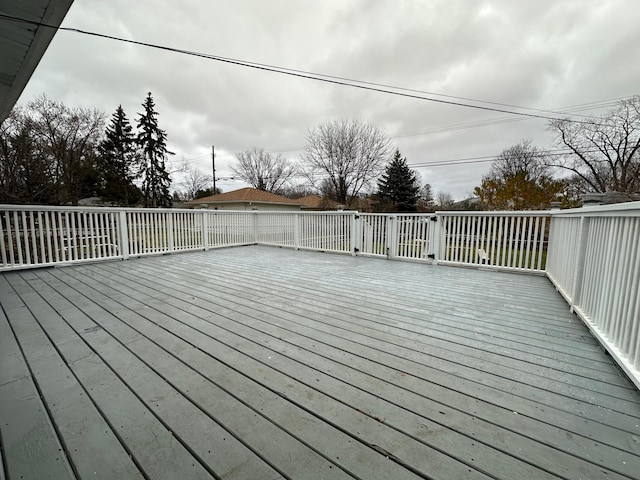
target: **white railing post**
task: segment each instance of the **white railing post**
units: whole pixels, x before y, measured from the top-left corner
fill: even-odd
[[[256,244],[258,243],[258,212],[254,210],[253,215],[253,220],[252,224],[253,232],[253,243]]]
[[[299,251],[300,245],[300,226],[301,216],[299,213],[295,213],[294,216],[294,222],[293,228],[294,226],[294,248]]]
[[[209,248],[209,239],[208,230],[209,232],[208,223],[208,217],[206,209],[203,209],[201,214],[202,220],[201,224],[202,226],[202,244],[205,251],[210,249]]]
[[[575,269],[573,273],[573,290],[570,294],[570,309],[572,313],[576,305],[578,305],[581,301],[583,278],[585,263],[585,257],[589,233],[590,219],[584,216],[580,218],[579,237],[577,243],[578,247],[575,265]]]
[[[119,233],[120,253],[124,261],[125,260],[129,259],[130,252],[129,251],[128,225],[127,220],[127,211],[120,211],[118,217],[118,229]]]
[[[398,247],[397,228],[397,217],[392,215],[387,217],[387,259],[393,259],[397,254]]]
[[[351,218],[350,239],[350,247],[352,256],[356,256],[359,251],[360,253],[361,247],[360,222],[360,216],[357,211],[352,214]]]
[[[438,249],[435,253],[438,261],[445,258],[447,251],[447,228],[451,228],[451,221],[445,220],[445,215],[438,213],[436,213],[437,220],[440,225],[439,230]]]
[[[167,219],[166,225],[167,230],[166,235],[167,233],[167,243],[168,251],[172,253],[175,249],[174,229],[173,214],[170,212],[166,213]]]
[[[429,258],[433,254],[432,261],[432,265],[437,265],[439,258],[441,258],[440,250],[441,240],[441,236],[443,233],[444,229],[442,226],[443,218],[436,213],[434,216],[429,217],[430,226],[429,239],[429,252],[428,250]]]

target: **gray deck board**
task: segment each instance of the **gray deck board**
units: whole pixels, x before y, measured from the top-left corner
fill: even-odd
[[[323,301],[327,300],[331,303],[330,297],[347,295],[348,303],[346,304],[338,299],[335,304],[343,307],[339,311],[352,306],[357,307],[365,313],[387,312],[393,316],[399,311],[405,316],[404,322],[416,318],[420,324],[431,327],[451,327],[453,334],[463,334],[468,330],[477,331],[474,327],[479,323],[482,327],[479,333],[487,333],[482,341],[490,340],[495,338],[491,330],[486,330],[486,309],[490,308],[494,315],[496,311],[500,314],[508,313],[506,322],[512,325],[516,323],[512,311],[505,312],[496,309],[494,305],[487,308],[486,304],[494,298],[484,295],[481,302],[465,302],[464,298],[457,297],[450,292],[447,296],[436,298],[431,297],[433,288],[429,286],[427,295],[421,298],[414,296],[407,296],[405,291],[395,292],[377,292],[373,294],[368,291],[371,287],[370,283],[365,283],[365,288],[360,288],[356,295],[352,295],[353,290],[348,289],[348,283],[341,286],[333,286],[342,281],[339,279],[333,279],[330,286],[331,290],[323,290],[329,294],[322,297],[322,292],[314,285],[305,285],[307,292],[311,291],[315,294],[320,294]],[[610,364],[602,361],[596,352],[593,367],[611,368]],[[584,327],[578,325],[582,334],[582,341],[586,341],[590,345],[594,345],[594,339],[584,335]],[[522,344],[522,337],[526,337],[529,332],[515,331],[521,334],[514,338],[508,338]],[[543,353],[552,339],[545,335],[545,341],[547,345],[537,349],[538,354]],[[536,325],[543,316],[539,312],[536,305]],[[572,355],[577,353],[563,349],[560,351]],[[405,298],[409,300],[410,306],[402,305]],[[522,297],[514,297],[512,301],[522,300]],[[387,301],[391,296],[396,302]],[[531,312],[527,310],[527,316],[531,317]],[[270,275],[270,283],[274,277]],[[459,305],[467,307],[461,309]],[[483,316],[478,318],[479,312]],[[581,357],[581,362],[586,359]]]
[[[14,331],[21,344],[27,360],[30,364],[43,396],[47,399],[48,408],[59,432],[69,459],[80,476],[109,479],[115,475],[128,478],[142,478],[137,468],[87,395],[84,389],[75,377],[56,347],[49,335],[67,340],[67,331],[58,336],[55,332],[47,332],[41,328],[43,322],[50,323],[54,331],[64,326],[63,322],[56,321],[55,313],[42,310],[32,292],[24,291],[30,288],[16,281],[13,285],[15,295],[8,299],[4,292],[8,291],[0,285],[0,300],[12,319]],[[28,310],[22,302],[28,302]],[[66,345],[74,345],[75,341]]]
[[[429,354],[429,360],[421,359],[425,354],[416,350],[412,351],[408,350],[405,345],[394,347],[387,339],[378,342],[369,335],[359,340],[364,348],[375,347],[388,353],[402,356],[423,363],[431,368],[436,368],[449,374],[456,373],[472,381],[478,380],[474,369],[459,363],[443,362]],[[340,328],[339,324],[330,324],[328,328],[317,328],[327,322],[326,318],[305,316],[299,310],[292,314],[268,304],[268,301],[255,300],[261,305],[257,308],[238,306],[238,312],[247,315],[262,316],[269,315],[272,321],[286,320],[292,322],[301,319],[313,320],[313,329],[327,331],[331,336],[336,328]],[[507,385],[514,380],[520,380],[519,385],[512,386],[510,390],[519,389],[527,389],[531,386],[525,382],[526,378],[516,372],[511,374],[508,370],[496,365],[491,372],[483,376],[483,382],[494,385],[498,382],[500,386]],[[579,407],[591,416],[600,414],[599,409],[590,408],[589,403],[593,403],[594,397],[602,396],[598,392],[568,387],[556,382],[557,388],[561,389],[561,394],[571,399],[576,398],[588,403]],[[624,388],[619,395],[625,395],[627,399],[605,398],[611,407],[626,412],[629,408],[633,410],[637,405],[635,392]],[[242,293],[233,291],[225,296],[221,293],[224,287],[218,286],[215,297],[207,299],[213,304],[225,308],[236,308],[236,298]],[[540,388],[531,393],[542,402],[552,406],[561,401],[567,402],[567,398],[561,398],[553,392],[546,393]],[[180,288],[178,281],[163,279],[167,284],[165,294],[170,290]],[[630,420],[625,416],[619,418],[620,425],[624,426]],[[543,378],[538,383],[547,389],[550,382]],[[350,331],[350,338],[354,339],[362,335],[357,332]],[[307,329],[312,328],[302,323],[300,328]],[[316,332],[306,332],[310,336],[315,336]],[[141,276],[136,282],[145,281]],[[159,287],[155,284],[150,291]],[[331,339],[325,343],[331,344]],[[290,328],[295,331],[296,326]],[[503,377],[509,375],[508,380]],[[496,380],[492,377],[501,377]],[[537,378],[533,377],[534,384]],[[339,340],[341,335],[336,335]]]
[[[75,333],[83,338],[90,353],[83,359],[89,368],[82,376],[100,375],[100,364],[107,365],[135,395],[139,401],[129,398],[133,405],[121,404],[122,414],[115,417],[121,429],[129,428],[126,424],[139,424],[126,435],[133,435],[127,443],[135,444],[132,451],[152,478],[209,478],[218,475],[227,478],[277,478],[281,476],[249,451],[197,407],[179,394],[170,383],[137,358],[131,346],[144,347],[145,339],[121,322],[113,322],[114,318],[107,312],[101,311],[102,323],[95,323],[87,313],[96,313],[79,308],[73,315],[65,315]],[[69,311],[70,306],[64,296],[60,296],[46,285],[47,274],[42,274],[46,282],[33,282],[40,293],[52,306]],[[100,397],[108,399],[114,394],[115,375],[102,370],[106,378],[101,378],[97,389],[107,384],[110,389]],[[107,324],[118,330],[123,342],[118,342],[107,328]],[[161,362],[162,358],[158,355],[153,361]],[[188,449],[176,444],[177,439]],[[148,437],[154,438],[153,442],[146,441]]]
[[[365,365],[360,357],[355,356],[351,358],[345,359],[350,348],[345,346],[343,350],[335,349],[328,343],[323,346],[322,351],[326,354],[333,349],[337,352],[334,356],[338,361],[347,362],[340,365],[328,364],[323,357],[315,365],[312,361],[314,348],[321,337],[316,333],[313,337],[298,335],[291,330],[289,338],[298,338],[296,344],[306,346],[306,351],[300,350],[300,356],[287,359],[281,369],[287,369],[287,365],[295,365],[294,370],[289,370],[289,374],[296,376],[296,371],[300,372],[301,365],[306,363],[312,365],[317,370],[307,372],[307,376],[317,375],[317,371],[340,371],[340,366],[344,370],[349,370],[349,365],[359,365],[357,370],[368,371],[378,376],[381,370],[388,370],[389,378],[393,379],[398,378],[399,374],[406,377],[408,375],[401,371],[386,368],[385,365]],[[490,436],[489,430],[478,429],[478,417],[464,414],[465,409],[473,408],[479,409],[478,405],[474,405],[468,401],[456,412],[446,406],[446,402],[453,403],[451,392],[445,392],[442,396],[441,404],[433,403],[431,410],[425,417],[437,411],[446,410],[454,414],[453,417],[458,424],[462,425],[464,430],[465,422],[475,422],[473,429],[466,432],[469,439],[476,436],[480,438]],[[566,433],[558,431],[555,424],[542,428],[534,422],[529,422],[527,429],[527,435],[537,434],[537,441],[545,442],[555,448],[561,448],[566,442]],[[274,358],[280,352],[286,351],[286,347],[278,344],[278,330],[283,328],[285,322],[281,316],[274,320],[280,323],[278,327],[267,328],[263,327],[259,329],[259,333],[270,335],[276,340],[261,340],[264,335],[257,335],[248,329],[244,332],[244,336],[254,338],[254,342],[258,342],[274,350],[270,354]],[[513,452],[526,452],[526,456],[531,454],[532,450],[525,440],[517,436],[509,436],[509,432],[499,431],[502,447]],[[606,450],[613,454],[616,452],[601,444],[594,448],[591,440],[577,438],[569,446],[577,446],[573,453],[583,453],[587,450],[592,452],[588,455],[599,456]],[[510,422],[508,417],[513,416],[513,412],[493,408],[493,416],[489,415],[489,422],[506,423],[512,423],[512,428],[517,432],[518,425],[522,426],[522,422]],[[385,385],[381,382],[374,382],[369,378],[362,381],[361,390],[371,389],[379,397],[383,397]],[[428,398],[413,394],[413,403],[402,404],[403,408],[414,409],[416,404],[423,406],[429,403]],[[156,284],[153,289],[148,292],[157,291],[164,294],[165,302],[174,305],[174,303],[180,304],[180,300],[171,299],[170,289],[163,290]],[[539,448],[534,453],[542,453],[542,459],[536,460],[541,463],[555,460],[554,450],[545,451]],[[242,326],[243,322],[227,322],[226,328],[238,332],[243,331]],[[189,310],[195,314],[199,308],[182,304],[176,311],[181,312]],[[349,384],[354,382],[354,374],[350,374],[345,384],[341,385],[337,390],[348,390]],[[126,284],[120,287],[124,290],[135,287],[139,288],[145,281],[141,279],[130,285]],[[242,311],[244,318],[264,316],[261,312]],[[201,319],[207,318],[209,322],[213,322],[212,312],[204,312],[200,314]],[[433,395],[434,385],[423,388],[423,392]],[[629,460],[630,467],[623,467],[624,471],[632,468],[633,459],[630,455],[622,461]],[[331,340],[333,345],[340,346],[344,341],[339,338]],[[599,425],[591,425],[591,431],[601,431],[603,427]],[[398,392],[387,387],[388,398],[393,398],[393,394]],[[487,412],[492,410],[490,405],[481,408],[485,417]],[[357,404],[362,408],[365,403],[361,397]],[[220,338],[220,332],[214,331],[210,335]],[[217,290],[216,298],[210,301],[220,301],[220,295]],[[172,282],[173,289],[178,289],[177,282]],[[399,381],[396,386],[403,388],[403,382]],[[547,415],[554,415],[553,411],[547,411]],[[448,426],[456,427],[450,424],[455,420],[448,421]],[[214,323],[219,324],[221,320],[224,325],[225,321],[221,319]],[[619,436],[619,432],[614,430],[614,435]],[[407,392],[402,393],[406,396],[412,396]],[[552,417],[548,420],[552,422],[556,419]],[[464,443],[459,438],[457,444]],[[461,418],[455,418],[456,413]],[[573,419],[573,422],[578,422],[578,419]],[[526,477],[532,477],[531,472]],[[507,421],[503,420],[507,414]],[[555,413],[558,418],[561,414]],[[628,418],[623,419],[628,423]],[[605,436],[601,433],[601,439]],[[377,410],[379,415],[380,406]],[[423,417],[422,423],[426,422]],[[204,298],[202,295],[197,298]],[[375,384],[375,389],[371,386]],[[538,414],[543,412],[538,410]],[[291,362],[292,358],[295,362]]]
[[[46,411],[15,337],[3,312],[0,312],[0,395],[0,435],[2,450],[3,475],[6,471],[8,478],[74,479],[74,475],[71,467],[63,453],[63,449],[52,423]]]
[[[347,310],[352,306],[357,306],[368,317],[370,313],[385,312],[395,315],[399,311],[407,317],[407,311],[411,311],[410,315],[417,317],[419,324],[429,329],[430,334],[439,334],[443,327],[451,326],[455,328],[452,332],[451,338],[464,338],[466,328],[461,329],[460,326],[466,326],[466,319],[462,318],[458,319],[452,312],[452,299],[457,304],[465,302],[464,298],[455,295],[450,292],[447,297],[441,297],[434,300],[432,296],[433,287],[429,284],[426,294],[411,297],[409,306],[403,305],[401,300],[407,291],[392,292],[381,292],[371,293],[372,287],[365,279],[357,281],[352,288],[348,288],[349,282],[342,287],[333,287],[340,282],[339,278],[331,280],[331,284],[322,286],[310,282],[305,277],[305,284],[297,287],[288,279],[287,296],[279,295],[290,302],[294,290],[298,296],[301,291],[311,292],[329,305],[333,304],[337,306],[334,310],[338,312]],[[596,357],[596,361],[590,363],[583,357],[575,357],[574,352],[549,352],[544,349],[533,349],[536,357],[547,358],[543,355],[551,356],[555,360],[563,360],[562,365],[567,363],[571,366],[580,367],[567,362],[588,362],[589,371],[595,369],[603,369],[607,372],[612,373],[611,379],[620,379],[620,372],[607,361],[603,361],[601,357]],[[583,337],[593,346],[593,340],[584,335],[584,328],[574,316],[564,316],[563,320],[574,325],[581,332]],[[482,305],[489,302],[488,298],[483,298],[483,302],[467,303],[467,317],[475,312],[482,312]],[[496,341],[492,335],[486,335],[478,341],[486,349],[486,345],[492,345]],[[529,346],[525,344],[506,343],[511,349],[515,346],[521,349]],[[255,279],[255,283],[264,283],[264,277],[258,277],[258,273],[250,275]],[[508,323],[514,324],[513,311],[506,315]],[[538,308],[536,304],[535,321],[536,325],[542,316],[538,312]],[[270,272],[268,284],[273,283],[277,275]],[[532,312],[528,311],[523,321],[528,320],[531,325]],[[346,301],[339,299],[331,300],[335,297],[346,297]],[[629,385],[625,380],[619,380],[622,385]],[[396,280],[390,277],[390,284],[394,285]],[[411,318],[404,318],[405,327],[411,325],[405,322]],[[535,278],[540,288],[541,278]],[[519,301],[520,296],[514,296],[513,301]],[[559,304],[560,309],[566,309],[566,305]],[[439,305],[440,313],[433,311]],[[516,281],[523,276],[515,275]],[[445,283],[452,280],[444,277]],[[362,307],[362,298],[367,300]],[[565,325],[555,319],[556,324]],[[388,302],[389,297],[396,301]],[[247,271],[240,274],[247,275]],[[415,287],[411,283],[410,288]],[[547,341],[553,340],[547,337]],[[355,280],[351,279],[352,285]],[[469,272],[474,274],[479,272]]]
[[[318,424],[318,419],[304,412],[312,409],[320,418],[324,414],[326,420],[339,414],[344,417],[344,423],[351,424],[352,429],[369,430],[381,446],[392,441],[404,445],[407,450],[419,446],[414,442],[408,442],[404,437],[398,436],[394,440],[392,431],[380,432],[381,427],[377,421],[357,419],[357,423],[351,416],[354,413],[343,407],[338,408],[321,397],[321,392],[316,392],[316,398],[310,398],[306,393],[302,403],[296,401],[303,411],[296,412],[293,407],[279,413],[278,425],[287,425],[289,431],[299,428],[297,424],[316,425],[310,432],[305,432],[304,441],[314,448],[333,452],[339,466],[343,466],[362,478],[415,478],[409,472],[398,470],[397,465],[381,457],[374,457],[367,464],[354,463],[348,464],[350,460],[366,455],[368,449],[357,443],[347,452],[343,452],[343,445],[353,441],[350,437],[337,430]],[[170,331],[180,331],[182,335],[189,335],[178,325],[172,324],[178,317],[183,323],[188,317],[186,310],[173,309],[165,303],[159,312],[149,305],[137,304],[126,296],[121,299],[131,305],[131,312],[138,312],[147,319],[152,323],[169,322]],[[193,339],[201,349],[213,355],[227,347],[225,359],[234,358],[234,365],[242,365],[242,371],[250,376],[253,372],[269,370],[269,366],[254,361],[255,357],[268,357],[253,350],[244,358],[228,348],[227,344],[218,341],[222,336],[218,331],[212,344],[204,348],[198,335]],[[426,449],[417,449],[413,457],[416,463],[425,462],[440,469],[449,475],[463,475],[473,479],[473,474],[463,466],[449,461],[449,457]],[[287,456],[296,453],[295,457],[300,461],[295,468],[305,467],[305,471],[288,472],[293,478],[317,478],[318,473],[316,469],[308,468],[314,464],[314,458],[303,459],[313,452],[301,452],[285,438],[279,438],[277,451]],[[264,408],[266,402],[282,404],[274,400],[283,400],[258,389],[252,393],[245,392],[244,397],[256,412]],[[291,390],[291,378],[280,376],[274,370],[271,374],[280,378],[280,383],[270,386],[278,393],[285,391],[288,400],[296,389]],[[235,429],[245,433],[247,443],[255,441],[261,431],[255,423],[249,428],[241,422]],[[254,421],[255,412],[246,412],[243,417]],[[131,287],[121,279],[118,284],[131,292]],[[273,440],[279,436],[270,429],[267,437]],[[127,316],[125,312],[119,312],[120,319]],[[315,410],[304,402],[316,404]],[[110,298],[118,298],[118,294],[110,293]],[[337,478],[337,473],[331,472],[331,478]],[[324,430],[323,435],[318,435],[318,430]],[[242,378],[235,378],[234,382],[242,381]],[[237,405],[235,411],[243,409]],[[278,415],[277,409],[271,415]],[[239,348],[239,344],[234,344],[235,349]],[[157,355],[152,357],[157,363]],[[248,361],[251,366],[244,366]],[[282,458],[275,459],[283,462]]]
[[[104,478],[333,478],[497,478],[587,478],[640,478],[640,397],[545,278],[262,247],[245,247],[204,252],[5,274],[0,277],[0,442],[6,478],[38,478],[46,464],[62,470],[59,478],[94,478],[92,467]],[[33,462],[15,459],[31,425],[39,425],[44,448]]]
[[[367,327],[368,335],[392,344],[398,344],[420,351],[428,344],[430,356],[457,362],[462,354],[466,357],[475,355],[473,350],[457,348],[458,344],[451,342],[438,342],[423,333],[430,332],[427,328],[418,324],[416,319],[413,323],[406,323],[407,319],[398,311],[382,315],[378,312],[367,307],[355,306],[352,300],[335,296],[318,301],[310,295],[293,294],[285,295],[263,287],[250,288],[227,275],[223,281],[210,280],[219,291],[227,291],[234,295],[240,287],[245,292],[251,292],[255,303],[292,312],[297,316],[320,314],[330,311],[331,317],[324,316],[322,323],[349,330],[349,326],[353,325],[352,329],[362,331],[362,326]],[[593,392],[602,392],[634,403],[638,402],[637,396],[626,380],[620,377],[619,372],[609,376],[601,384],[593,380],[593,370],[583,370],[583,375],[591,376],[567,375],[541,365],[510,358],[508,376],[515,380],[524,378],[527,384],[536,385],[536,381],[540,382],[543,388],[556,388],[563,391],[568,389],[572,383],[581,389],[588,390],[594,388]],[[484,371],[500,374],[504,370],[502,357],[490,359],[486,351],[480,350],[481,355],[476,355],[477,361],[475,367]],[[517,372],[513,372],[514,368],[525,373],[524,377]],[[423,334],[418,342],[415,333]],[[312,293],[314,297],[319,293],[315,289]],[[576,395],[582,395],[581,391],[576,391]],[[273,288],[273,281],[268,284]],[[187,269],[181,275],[187,274]],[[283,283],[278,286],[284,288]]]

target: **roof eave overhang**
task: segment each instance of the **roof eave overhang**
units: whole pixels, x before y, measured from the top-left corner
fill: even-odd
[[[0,95],[0,124],[7,117],[20,96],[36,68],[74,0],[50,0],[41,16],[37,13],[40,9],[36,2],[23,1],[20,6],[22,10],[28,10],[32,3],[33,14],[29,20],[56,27],[35,26],[30,23],[15,22],[13,27],[18,29],[22,35],[31,37],[30,45],[22,61],[9,73],[10,83],[3,86],[5,91]]]

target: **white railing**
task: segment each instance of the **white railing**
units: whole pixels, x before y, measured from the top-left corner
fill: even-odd
[[[546,273],[576,313],[640,388],[640,202],[554,212],[552,217]]]
[[[260,215],[255,215],[256,235],[256,243],[267,245],[292,247],[296,245],[296,241],[299,224],[298,216],[279,212],[265,212]]]
[[[47,266],[62,263],[85,261],[103,258],[116,258],[121,256],[122,249],[120,243],[119,218],[117,212],[101,210],[83,211],[62,208],[5,206],[0,211],[0,253],[2,257],[2,268],[7,269],[15,267]]]
[[[200,210],[96,208],[29,206],[5,206],[0,206],[0,253],[2,260],[0,271],[25,268],[43,267],[62,264],[115,259],[126,259],[132,256],[142,256],[256,243],[254,217],[250,212],[224,212]]]
[[[458,265],[482,265],[504,270],[516,270],[532,272],[543,272],[545,267],[546,250],[548,237],[548,230],[550,211],[528,211],[526,212],[440,212],[436,215],[440,223],[438,227],[439,245],[437,258],[439,263]]]
[[[259,244],[330,252],[353,253],[352,239],[353,223],[356,212],[307,212],[303,213],[293,212],[252,212],[255,224],[255,243]]]
[[[435,216],[430,214],[359,214],[359,229],[360,233],[357,238],[357,248],[360,255],[401,259],[426,260],[433,257],[434,247],[431,243],[433,236]]]
[[[343,253],[353,253],[352,239],[353,235],[353,222],[357,212],[312,212],[314,213],[296,214],[298,228],[295,248],[307,249]]]
[[[447,212],[432,214],[362,214],[356,212],[247,212],[164,209],[126,209],[14,206],[0,206],[0,236],[3,270],[74,262],[161,254],[226,246],[257,244],[420,261],[432,260],[448,264],[514,269],[534,272],[543,270],[545,252],[548,212],[506,213]]]
[[[546,274],[568,302],[640,388],[640,252],[640,202],[611,206],[548,212],[437,212],[433,214],[360,214],[356,212],[245,212],[198,210],[57,207],[0,205],[0,271],[197,250],[239,245],[258,244],[405,260]]]

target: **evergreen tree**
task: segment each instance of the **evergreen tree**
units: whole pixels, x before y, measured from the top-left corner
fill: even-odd
[[[131,126],[121,105],[120,105],[112,116],[111,121],[105,132],[105,138],[100,145],[99,150],[100,155],[99,170],[101,177],[101,196],[105,199],[120,205],[136,204],[142,194],[133,182],[137,175],[136,140]]]
[[[172,199],[169,190],[171,180],[165,166],[166,157],[172,153],[167,150],[166,143],[166,132],[158,127],[157,117],[158,113],[154,109],[155,105],[152,98],[151,92],[149,92],[143,104],[144,113],[140,113],[137,123],[138,129],[137,141],[142,159],[141,174],[143,179],[142,188],[146,207],[171,207]]]
[[[383,210],[399,212],[413,212],[417,211],[417,204],[419,197],[419,185],[415,171],[411,170],[408,165],[406,159],[402,157],[397,148],[393,159],[387,166],[385,172],[378,181],[378,191],[377,196]]]
[[[431,185],[427,182],[419,191],[418,210],[422,212],[429,212],[435,209],[436,204],[433,192]]]

